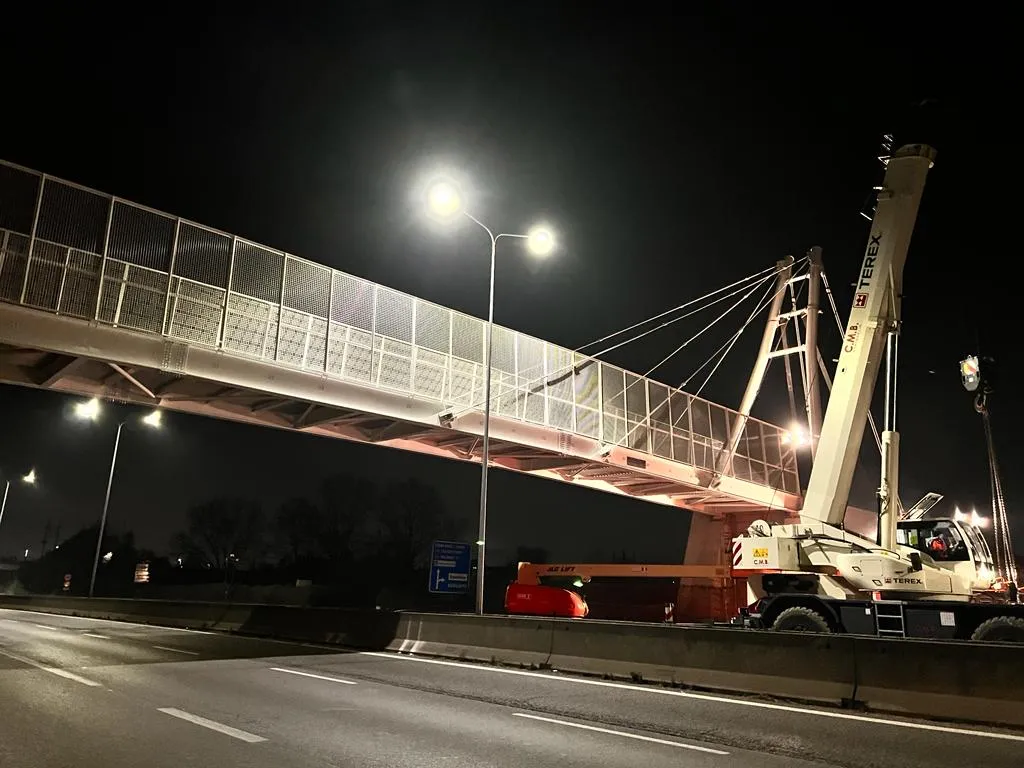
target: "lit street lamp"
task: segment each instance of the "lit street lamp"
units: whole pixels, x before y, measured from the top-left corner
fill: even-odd
[[[438,179],[427,188],[426,202],[429,214],[442,221],[451,221],[460,216],[465,216],[485,231],[490,239],[490,268],[488,314],[485,329],[485,389],[478,533],[478,558],[476,596],[476,612],[482,615],[484,610],[485,551],[486,543],[487,488],[489,457],[489,436],[491,401],[493,314],[494,308],[496,248],[498,239],[508,238],[525,240],[528,251],[538,256],[546,256],[554,250],[555,238],[551,231],[543,226],[535,226],[525,234],[495,233],[465,208],[462,193],[454,182],[444,179]]]
[[[89,598],[93,597],[100,555],[107,517],[113,479],[115,471],[122,429],[128,421],[121,421],[118,425],[116,432],[105,497],[101,518],[89,588]],[[97,397],[93,399],[76,404],[74,411],[76,418],[92,421],[97,420],[100,414],[100,403]],[[159,410],[154,410],[138,421],[150,428],[159,428],[161,424],[161,414]]]
[[[0,526],[2,523],[11,486],[10,479],[5,479],[5,489],[3,495],[2,502],[0,502]],[[28,485],[35,485],[37,478],[34,468],[25,475],[21,477],[22,482]]]

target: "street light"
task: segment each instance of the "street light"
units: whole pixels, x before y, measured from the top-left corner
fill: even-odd
[[[2,501],[0,501],[0,526],[2,523],[11,486],[10,479],[5,479],[5,489],[3,495]],[[28,485],[35,485],[37,481],[37,477],[34,468],[25,475],[21,477],[22,482]]]
[[[476,612],[482,615],[484,610],[485,553],[486,541],[487,489],[489,458],[489,436],[491,401],[493,316],[494,308],[496,248],[498,239],[505,238],[524,240],[528,250],[538,256],[546,256],[555,249],[555,236],[547,226],[539,225],[532,227],[526,234],[500,233],[496,234],[487,226],[464,207],[464,199],[458,184],[448,178],[440,178],[428,185],[426,193],[426,204],[428,212],[434,217],[442,221],[452,221],[463,215],[486,231],[491,243],[488,314],[485,330],[485,392],[478,532],[478,558],[476,596]]]
[[[89,588],[89,598],[93,597],[98,567],[107,517],[112,486],[116,465],[122,429],[128,421],[121,421],[118,425],[116,432],[105,497],[101,518]],[[100,414],[100,404],[97,397],[87,401],[76,404],[74,411],[76,417],[83,420],[96,421]],[[161,411],[155,410],[140,419],[141,423],[150,428],[159,428],[161,424]]]

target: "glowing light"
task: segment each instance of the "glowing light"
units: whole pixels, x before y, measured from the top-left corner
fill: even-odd
[[[74,413],[77,418],[88,420],[94,420],[98,417],[100,410],[100,404],[98,398],[92,398],[90,400],[78,403],[74,406]]]
[[[458,188],[453,182],[443,179],[432,182],[427,191],[427,207],[430,213],[437,217],[444,219],[450,219],[462,212],[463,208],[462,196]]]
[[[143,424],[152,428],[160,428],[162,421],[162,415],[160,410],[154,410],[141,420]]]
[[[551,253],[555,247],[555,238],[550,229],[540,226],[532,228],[527,235],[527,247],[530,252],[539,256],[545,256]]]
[[[803,448],[810,445],[810,439],[802,425],[798,423],[794,423],[788,431],[782,433],[781,439],[783,444],[792,445],[796,448]]]
[[[37,478],[34,468],[22,477],[23,482],[32,485],[36,484]]]

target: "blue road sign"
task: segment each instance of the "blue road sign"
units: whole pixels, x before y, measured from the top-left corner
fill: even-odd
[[[428,588],[430,593],[453,594],[462,594],[469,592],[471,564],[471,544],[463,542],[433,541]]]

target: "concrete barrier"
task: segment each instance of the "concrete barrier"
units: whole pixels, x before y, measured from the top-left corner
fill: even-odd
[[[0,606],[188,628],[212,629],[293,640],[555,670],[711,690],[787,698],[924,717],[1024,726],[1024,649],[1013,646],[880,639],[840,635],[814,635],[629,623],[498,616],[350,611],[340,609],[166,601],[0,596]]]

